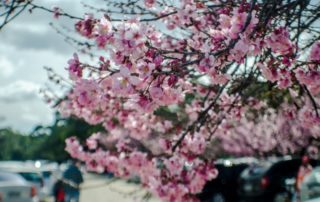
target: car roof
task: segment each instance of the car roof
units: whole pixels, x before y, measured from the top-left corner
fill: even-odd
[[[242,158],[233,158],[219,159],[215,161],[215,165],[218,166],[224,166],[229,167],[239,165],[243,165],[247,164],[245,165],[256,163],[259,161],[255,158],[251,157],[244,157]]]
[[[0,172],[5,171],[17,173],[36,173],[40,174],[40,171],[35,168],[29,167],[0,167]]]
[[[11,181],[24,182],[24,183],[26,182],[22,176],[16,173],[4,171],[0,171],[0,181],[2,181],[1,185],[3,182],[4,181]]]
[[[58,164],[54,162],[44,161],[0,161],[0,170],[11,170],[25,172],[38,172],[51,171],[55,171],[59,169],[59,165]],[[38,164],[36,164],[40,162],[42,163]]]

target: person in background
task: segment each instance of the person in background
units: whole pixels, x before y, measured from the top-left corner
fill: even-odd
[[[296,197],[296,201],[302,201],[300,200],[300,196],[301,186],[303,181],[306,176],[312,172],[312,165],[310,163],[310,158],[306,155],[305,154],[302,158],[302,162],[300,167],[299,168],[296,179],[296,193],[297,193]]]
[[[63,174],[63,179],[65,195],[65,202],[79,202],[80,194],[80,184],[83,183],[83,177],[81,171],[80,172],[79,167],[80,165],[78,161],[72,160],[72,161],[70,165]]]
[[[65,194],[63,181],[60,178],[55,184],[53,190],[54,194],[55,202],[65,202]]]

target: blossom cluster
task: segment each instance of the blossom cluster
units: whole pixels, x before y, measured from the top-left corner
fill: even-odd
[[[99,172],[107,171],[126,179],[136,175],[140,178],[143,186],[165,201],[197,201],[195,195],[200,192],[207,181],[212,179],[218,174],[213,165],[210,150],[214,144],[224,152],[240,155],[255,155],[275,152],[292,153],[308,146],[312,140],[319,138],[320,130],[319,106],[320,98],[320,42],[314,42],[306,59],[301,61],[299,44],[292,40],[290,27],[284,26],[280,12],[278,16],[262,18],[264,6],[256,1],[240,1],[243,3],[224,6],[218,0],[205,3],[191,0],[182,0],[176,5],[164,7],[158,12],[158,1],[144,0],[146,11],[156,12],[155,18],[129,18],[117,23],[112,21],[112,16],[105,15],[99,19],[89,14],[75,24],[75,28],[80,35],[95,43],[104,54],[100,56],[97,66],[85,64],[76,54],[68,63],[69,76],[73,84],[73,88],[59,106],[60,112],[66,116],[76,116],[91,124],[100,124],[106,129],[104,133],[95,134],[89,138],[84,146],[74,138],[68,139],[66,150],[74,157],[86,162],[89,169]],[[252,93],[249,89],[260,87]],[[274,99],[278,99],[276,104],[272,103]],[[85,72],[92,72],[88,77]]]
[[[299,110],[285,102],[277,111],[273,109],[267,109],[268,111],[262,116],[257,119],[253,113],[251,112],[237,120],[233,119],[226,120],[221,125],[215,135],[221,142],[223,149],[229,153],[242,156],[259,154],[261,155],[271,153],[274,151],[284,154],[294,154],[298,148],[309,148],[311,142],[311,138],[319,138],[319,133],[320,127],[319,123],[320,119],[312,109],[310,101],[306,100],[303,107]]]
[[[88,170],[98,172],[112,172],[115,176],[130,180],[130,177],[138,176],[141,181],[142,185],[148,187],[150,191],[159,197],[167,201],[198,201],[193,195],[199,193],[202,189],[206,181],[214,179],[218,173],[212,162],[205,162],[196,158],[188,158],[184,155],[176,155],[169,158],[151,157],[145,153],[136,150],[130,146],[130,141],[122,141],[117,143],[116,151],[105,151],[99,148],[98,144],[101,134],[93,134],[87,141],[87,146],[90,148],[91,152],[85,150],[75,137],[66,140],[67,145],[66,149],[72,157],[86,162]]]

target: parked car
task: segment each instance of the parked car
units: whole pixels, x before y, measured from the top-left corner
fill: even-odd
[[[240,185],[238,190],[242,201],[249,202],[249,201],[272,202],[282,202],[286,201],[290,198],[287,186],[287,181],[294,181],[296,177],[298,171],[301,164],[301,159],[298,158],[294,159],[288,158],[278,159],[274,161],[266,161],[257,165],[249,167],[243,171],[240,177],[239,181]],[[313,167],[319,164],[319,161],[311,160],[310,162]]]
[[[38,200],[37,194],[35,186],[27,182],[24,178],[19,175],[15,173],[6,172],[0,171],[0,202],[37,202]]]
[[[17,171],[13,171],[19,174],[26,180],[32,184],[35,185],[40,194],[44,186],[44,181],[40,173],[36,171],[30,170],[21,170]]]
[[[320,198],[316,198],[309,200],[303,202],[319,202],[320,200]]]
[[[28,181],[35,185],[39,194],[40,200],[43,201],[51,197],[53,193],[53,185],[56,183],[57,179],[61,178],[62,172],[59,167],[58,163],[46,160],[37,160],[35,161],[31,160],[26,161],[0,161],[0,170],[9,171],[13,172],[18,173],[24,177]]]
[[[47,199],[47,194],[45,191],[44,186],[44,182],[40,172],[36,169],[32,167],[24,166],[20,167],[8,168],[1,167],[0,170],[5,171],[6,171],[18,174],[35,187],[37,193],[40,201],[45,201],[46,197]]]
[[[312,172],[304,178],[304,179],[301,186],[301,201],[305,201],[317,198],[320,198],[320,167],[315,167]],[[320,202],[320,199],[319,200]]]
[[[46,163],[42,163],[38,170],[41,174],[44,182],[44,192],[49,196],[51,196],[53,193],[53,187],[57,180],[61,178],[62,174],[62,172],[59,168],[59,166],[57,163],[53,162],[44,162]]]
[[[238,184],[238,179],[242,171],[246,168],[253,163],[257,162],[257,160],[253,158],[242,158],[240,159],[224,159],[216,161],[215,166],[219,173],[217,177],[211,181],[207,182],[201,194],[198,195],[198,197],[201,201],[216,202],[233,202],[237,201],[238,195],[237,196]]]

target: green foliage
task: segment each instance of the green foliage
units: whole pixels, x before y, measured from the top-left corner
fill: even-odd
[[[8,128],[0,130],[0,160],[12,160],[43,159],[59,161],[63,161],[68,159],[69,155],[64,151],[65,145],[65,139],[71,136],[77,136],[80,140],[84,140],[93,133],[102,130],[102,126],[92,126],[88,124],[81,120],[72,118],[64,119],[57,114],[56,119],[53,125],[48,127],[40,126],[35,127],[34,131],[30,134],[22,134],[13,130]]]
[[[245,98],[253,97],[266,101],[267,104],[273,108],[277,109],[284,101],[285,100],[289,100],[289,102],[291,98],[288,90],[287,89],[283,90],[284,89],[275,88],[275,84],[268,82],[255,81],[250,83],[241,93],[243,94]]]
[[[188,93],[187,95],[186,93],[185,100],[186,105],[187,104],[191,104],[194,99],[195,99],[195,95],[194,94]]]
[[[30,159],[32,156],[33,151],[34,153],[34,149],[33,145],[38,145],[44,142],[44,139],[26,135],[25,134],[21,134],[8,128],[4,129],[0,129],[0,160],[19,160]]]
[[[157,116],[159,116],[167,120],[174,121],[174,122],[178,120],[177,114],[178,113],[174,112],[167,107],[160,107],[153,113]]]

